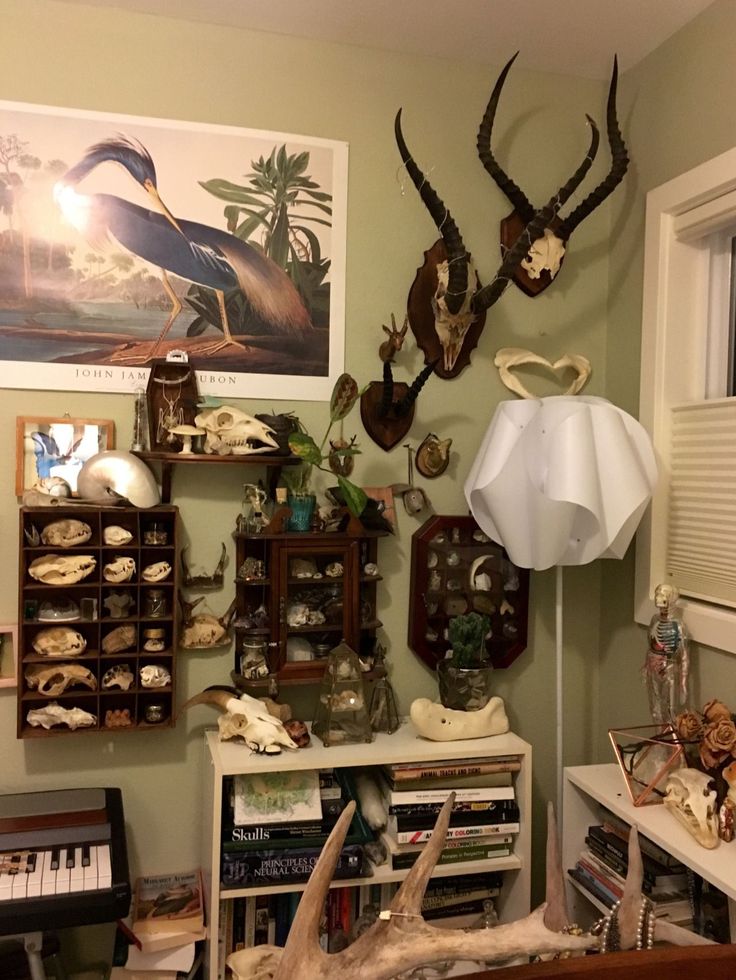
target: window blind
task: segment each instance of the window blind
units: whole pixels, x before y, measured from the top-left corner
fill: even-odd
[[[670,476],[667,545],[667,579],[684,595],[729,606],[736,606],[736,398],[725,398],[674,406],[671,410]]]

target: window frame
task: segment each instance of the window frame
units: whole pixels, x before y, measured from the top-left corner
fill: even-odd
[[[640,394],[640,420],[652,437],[659,470],[659,482],[637,536],[635,584],[635,621],[646,625],[652,617],[654,586],[666,580],[665,572],[671,406],[726,395],[728,357],[724,355],[724,316],[728,318],[728,290],[721,288],[730,272],[730,262],[724,254],[727,228],[736,226],[736,147],[648,192],[646,205]],[[736,610],[683,596],[681,606],[689,633],[695,641],[736,654]]]

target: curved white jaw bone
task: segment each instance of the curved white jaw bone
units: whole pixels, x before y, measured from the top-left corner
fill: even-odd
[[[682,768],[671,773],[667,780],[664,804],[672,815],[693,835],[698,843],[705,848],[712,849],[719,845],[718,827],[718,816],[716,806],[716,794],[712,779],[706,774],[693,768]]]

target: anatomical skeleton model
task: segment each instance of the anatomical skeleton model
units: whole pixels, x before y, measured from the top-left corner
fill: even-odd
[[[653,722],[657,724],[672,722],[687,701],[687,690],[689,670],[689,661],[686,631],[680,619],[676,606],[679,595],[676,587],[661,583],[655,589],[654,600],[657,611],[650,621],[648,632],[648,651],[643,669],[648,693],[649,706]]]

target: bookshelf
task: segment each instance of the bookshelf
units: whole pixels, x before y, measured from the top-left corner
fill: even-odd
[[[501,921],[511,921],[527,915],[530,909],[531,803],[532,747],[513,733],[483,738],[443,742],[433,742],[418,737],[410,720],[404,720],[399,730],[390,736],[379,732],[372,743],[325,747],[314,737],[309,749],[272,756],[254,755],[245,745],[218,741],[218,731],[208,730],[205,734],[205,765],[206,777],[202,817],[202,857],[209,936],[206,958],[206,978],[218,980],[218,940],[220,901],[251,896],[302,891],[307,883],[222,890],[220,886],[220,818],[223,800],[223,780],[227,777],[246,773],[288,771],[325,768],[357,768],[412,761],[429,762],[514,754],[521,757],[521,769],[515,777],[516,796],[520,812],[520,830],[515,839],[513,854],[498,859],[444,865],[435,870],[436,877],[504,870],[504,884],[497,904]],[[335,880],[334,888],[398,882],[406,877],[408,870],[394,870],[383,866],[375,869],[373,877]]]
[[[704,849],[662,805],[633,807],[619,765],[611,764],[569,767],[564,770],[562,852],[563,868],[575,866],[589,825],[601,822],[601,804],[631,825],[636,824],[640,832],[726,894],[729,899],[729,914],[732,936],[736,935],[736,845],[723,843],[713,850]],[[568,898],[571,917],[585,927],[605,909],[568,878]]]

